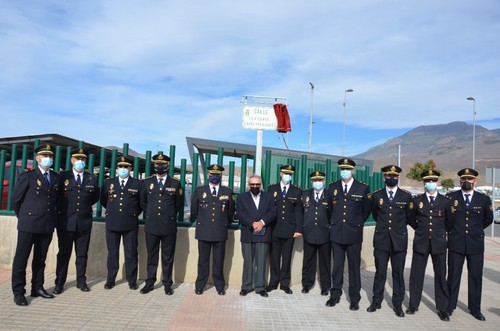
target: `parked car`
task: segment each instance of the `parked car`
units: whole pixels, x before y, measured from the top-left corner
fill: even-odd
[[[2,199],[2,203],[1,210],[6,210],[7,208],[8,195],[8,191],[10,179],[10,173],[11,161],[9,161],[5,163],[4,174],[3,186]],[[22,160],[17,160],[16,165],[16,170],[14,174],[16,180],[19,175],[24,169],[22,169]],[[32,160],[28,160],[27,168],[31,170],[33,166],[33,162]]]
[[[500,224],[500,206],[499,206],[494,209],[494,221],[496,224]]]

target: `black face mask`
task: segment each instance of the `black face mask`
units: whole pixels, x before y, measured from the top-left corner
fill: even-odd
[[[167,171],[168,173],[168,166],[155,166],[155,172],[160,175],[162,175],[166,173]]]
[[[394,187],[398,185],[398,178],[396,178],[390,177],[386,179],[385,182],[386,183],[388,187]]]
[[[466,191],[470,191],[473,187],[471,183],[467,181],[464,181],[461,185],[462,190]]]
[[[260,187],[252,187],[251,186],[250,191],[254,196],[257,196],[260,192]]]

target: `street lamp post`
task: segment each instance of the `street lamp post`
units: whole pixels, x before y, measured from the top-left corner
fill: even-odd
[[[472,101],[473,101],[473,127],[472,151],[472,168],[475,169],[475,118],[476,114],[475,105],[475,98],[472,97],[468,97],[467,100]]]
[[[311,82],[309,82],[309,83],[311,87],[310,106],[310,112],[309,131],[309,152],[312,152],[312,139],[313,121],[313,98],[314,84]]]
[[[344,151],[345,153],[345,136],[346,118],[346,99],[347,93],[349,93],[353,92],[353,89],[348,89],[344,91],[346,92],[345,93],[343,107],[344,109],[343,120],[343,124],[342,143],[342,156],[345,156]]]

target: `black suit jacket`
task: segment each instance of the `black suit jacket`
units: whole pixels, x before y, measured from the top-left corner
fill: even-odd
[[[59,196],[60,182],[60,175],[49,169],[50,183],[48,187],[45,183],[43,175],[38,167],[24,172],[19,175],[14,187],[11,198],[11,202],[15,213],[18,218],[18,224],[17,228],[19,231],[35,233],[53,233],[56,222],[56,207]]]
[[[375,232],[373,240],[373,244],[374,248],[389,252],[392,250],[398,252],[407,250],[408,242],[408,232],[407,225],[409,224],[414,208],[414,204],[413,199],[410,193],[398,188],[391,204],[387,192],[386,187],[376,191],[372,195],[372,214],[376,222]]]
[[[196,219],[196,225],[195,238],[199,240],[208,241],[223,241],[227,240],[228,232],[228,226],[232,221],[234,215],[235,209],[232,190],[228,187],[220,186],[216,197],[213,197],[209,185],[196,188],[191,205],[191,216]]]
[[[86,171],[81,174],[82,180],[80,188],[77,187],[76,181],[74,175],[73,170],[61,172],[61,184],[60,194],[57,211],[57,229],[65,231],[89,231],[92,227],[92,221],[93,211],[92,207],[99,199],[98,177]]]
[[[475,190],[468,208],[466,206],[461,189],[459,190],[448,195],[452,201],[451,214],[451,228],[448,234],[448,247],[450,251],[462,254],[478,254],[484,252],[484,228],[488,227],[493,221],[493,215],[491,199],[487,196]]]
[[[328,190],[332,201],[332,215],[330,221],[331,227],[330,240],[339,244],[353,244],[362,243],[363,239],[363,231],[364,223],[368,218],[371,212],[371,205],[370,200],[371,198],[369,186],[355,179],[347,195],[343,194],[343,183],[341,180],[331,183]]]
[[[237,209],[236,214],[241,226],[240,227],[241,232],[240,237],[240,241],[245,243],[260,242],[271,242],[272,236],[272,224],[275,220],[276,215],[276,211],[273,197],[270,193],[261,191],[259,203],[259,208],[256,207],[251,193],[247,192],[240,194],[238,197]],[[253,222],[264,220],[265,225],[260,233],[254,233],[253,228]]]
[[[303,233],[303,240],[311,244],[315,244],[319,245],[324,244],[330,241],[330,231],[331,227],[330,223],[331,213],[331,200],[327,189],[324,189],[317,203],[314,189],[310,189],[303,192],[301,198],[301,202],[303,211],[301,224],[303,224],[302,235]]]
[[[276,220],[273,224],[272,229],[272,233],[273,237],[282,238],[292,238],[295,232],[302,233],[302,207],[300,202],[302,191],[299,187],[289,184],[289,186],[285,197],[283,199],[281,183],[277,183],[269,186],[268,191],[273,197],[276,205]]]
[[[128,231],[138,229],[138,218],[141,213],[140,194],[142,186],[142,180],[131,177],[130,176],[123,190],[120,187],[120,182],[119,177],[106,179],[102,188],[101,193],[100,200],[103,207],[106,208],[106,229],[112,231]]]
[[[145,232],[157,235],[169,235],[177,233],[177,215],[179,211],[183,206],[182,190],[179,181],[170,177],[166,176],[163,185],[163,189],[160,189],[157,176],[155,175],[144,180],[141,193],[141,205],[145,215]]]
[[[447,247],[447,232],[451,226],[450,216],[451,210],[451,201],[448,197],[438,194],[432,207],[425,193],[414,198],[415,208],[415,212],[410,221],[410,225],[415,231],[413,246],[413,250],[418,253],[425,254],[445,254]]]

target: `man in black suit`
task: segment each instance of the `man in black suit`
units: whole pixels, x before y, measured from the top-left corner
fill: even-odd
[[[102,188],[100,199],[102,205],[106,210],[106,241],[108,252],[107,267],[108,271],[107,278],[104,289],[112,289],[115,285],[115,281],[119,268],[119,252],[120,242],[123,237],[126,278],[130,289],[134,290],[138,289],[137,280],[138,256],[137,245],[138,247],[138,227],[139,223],[138,218],[142,211],[140,200],[140,194],[142,187],[142,180],[137,179],[130,176],[130,172],[132,168],[132,163],[127,157],[120,156],[117,163],[118,169],[118,177],[107,179]]]
[[[447,244],[446,235],[451,226],[450,220],[451,204],[451,200],[437,191],[437,187],[440,174],[437,170],[430,169],[422,172],[421,177],[424,183],[425,193],[414,198],[415,208],[415,212],[410,221],[410,225],[415,231],[413,243],[413,252],[409,284],[410,292],[410,301],[406,314],[413,314],[417,311],[421,300],[426,267],[429,255],[431,255],[434,271],[435,300],[439,318],[444,321],[449,321],[448,306],[449,308],[449,294],[446,282],[446,256]]]
[[[24,172],[19,176],[12,192],[11,201],[14,211],[18,219],[17,228],[18,232],[17,245],[12,267],[12,288],[16,305],[23,306],[28,305],[25,295],[27,261],[33,249],[31,292],[31,297],[55,298],[44,289],[44,276],[45,262],[49,246],[51,242],[56,222],[56,207],[60,186],[60,175],[50,169],[53,163],[54,147],[48,143],[35,148],[37,167]]]
[[[72,169],[68,171],[61,172],[61,178],[62,186],[60,190],[60,197],[58,202],[57,217],[58,250],[54,294],[61,294],[64,290],[64,286],[67,276],[69,262],[74,244],[75,248],[76,260],[77,287],[82,291],[86,292],[91,291],[86,282],[86,271],[90,239],[92,226],[93,206],[99,199],[98,177],[86,171],[84,171],[88,154],[86,150],[82,148],[78,148],[73,150],[71,157]]]
[[[331,286],[331,262],[330,229],[331,204],[328,192],[324,187],[325,181],[325,173],[319,171],[315,171],[310,174],[313,188],[303,192],[301,198],[303,213],[302,229],[304,250],[303,255],[302,280],[302,293],[308,293],[315,283],[316,278],[317,262],[319,258],[319,268],[321,295],[327,295]]]
[[[328,189],[332,205],[332,216],[330,221],[331,227],[330,238],[332,246],[333,256],[332,286],[330,299],[326,302],[326,306],[333,307],[339,302],[342,294],[344,265],[346,257],[348,261],[350,309],[354,311],[359,310],[361,283],[360,269],[361,263],[361,249],[363,237],[363,227],[371,212],[370,193],[370,189],[368,185],[357,180],[352,177],[356,165],[354,161],[348,158],[343,158],[338,161],[341,179],[330,184]]]
[[[276,211],[273,197],[270,193],[261,191],[262,180],[260,176],[252,175],[248,179],[250,190],[239,195],[236,214],[241,226],[241,231],[240,238],[244,263],[243,267],[242,284],[240,293],[241,297],[246,295],[255,289],[256,293],[264,297],[268,297],[265,287],[266,280],[265,273],[265,268],[269,244],[271,241],[271,225],[276,216]]]
[[[172,287],[173,282],[172,277],[176,242],[177,228],[177,215],[179,211],[183,206],[183,202],[182,189],[178,180],[168,176],[170,158],[159,151],[153,158],[154,169],[156,174],[144,180],[141,193],[141,204],[145,214],[145,221],[144,228],[148,258],[147,263],[147,278],[144,286],[140,291],[143,295],[153,290],[156,279],[158,264],[160,244],[161,246],[161,258],[164,290],[167,295],[171,295],[174,293]]]
[[[196,221],[196,226],[195,237],[198,241],[198,273],[195,285],[195,293],[199,295],[203,294],[205,286],[208,280],[209,272],[209,264],[211,251],[213,251],[212,277],[218,294],[225,295],[225,280],[223,272],[225,253],[225,247],[228,236],[228,226],[232,221],[234,215],[235,207],[233,199],[233,191],[229,188],[221,185],[222,173],[225,169],[220,165],[213,164],[208,167],[209,184],[196,188],[191,205],[191,215]]]
[[[269,284],[265,290],[269,292],[277,288],[280,283],[280,289],[289,294],[293,293],[290,287],[291,275],[291,262],[293,250],[294,240],[302,235],[302,206],[300,202],[302,191],[300,188],[291,184],[293,174],[295,169],[293,165],[283,165],[280,169],[280,173],[281,179],[279,183],[269,186],[268,191],[274,198],[276,206],[276,220],[272,226],[271,262],[270,271],[270,279]]]
[[[470,168],[464,168],[457,173],[460,179],[461,190],[448,194],[452,201],[451,226],[448,236],[448,276],[447,283],[450,294],[449,312],[450,316],[457,305],[464,260],[467,259],[468,281],[468,307],[471,314],[480,321],[485,321],[485,317],[481,312],[482,275],[484,260],[484,229],[493,222],[493,211],[491,199],[487,196],[475,190],[478,172]]]
[[[376,270],[373,287],[373,296],[371,305],[367,309],[368,312],[374,312],[381,307],[384,295],[384,291],[387,275],[387,269],[389,260],[391,260],[393,288],[392,302],[396,316],[401,317],[405,316],[402,308],[402,304],[405,294],[404,271],[408,242],[408,231],[407,227],[414,211],[414,203],[410,193],[398,187],[399,177],[402,169],[395,165],[389,165],[380,169],[384,173],[385,187],[374,192],[372,196],[372,214],[376,222],[375,232],[373,240],[375,264]]]

